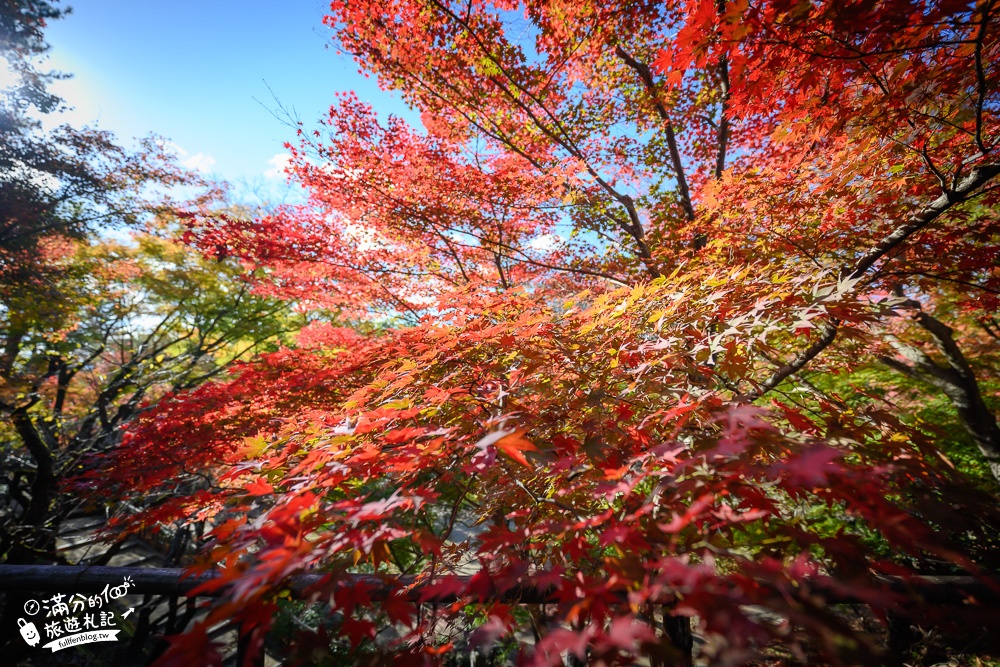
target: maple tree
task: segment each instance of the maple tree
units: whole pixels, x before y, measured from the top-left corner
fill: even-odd
[[[201,486],[120,521],[123,529],[189,520],[213,522],[201,566],[220,569],[210,588],[225,592],[204,623],[236,618],[260,646],[287,576],[308,569],[330,573],[315,594],[340,613],[338,631],[354,659],[378,652],[410,662],[433,661],[455,648],[470,607],[480,615],[471,643],[520,642],[525,617],[494,595],[526,583],[550,592],[555,604],[529,618],[535,641],[521,653],[528,664],[562,664],[562,654],[615,664],[642,652],[661,662],[677,658],[669,640],[677,618],[697,617],[708,659],[738,665],[773,641],[844,664],[882,660],[873,641],[826,606],[840,599],[862,600],[881,615],[905,613],[932,623],[934,612],[878,578],[937,570],[995,575],[996,490],[978,491],[952,466],[930,428],[912,420],[884,386],[850,396],[861,374],[882,366],[944,395],[979,451],[976,464],[1000,479],[1000,435],[995,418],[997,321],[998,30],[997,3],[940,1],[594,3],[337,0],[326,20],[339,46],[422,114],[423,130],[378,115],[352,94],[341,95],[317,131],[301,127],[289,175],[307,188],[308,201],[250,221],[224,215],[193,218],[188,241],[219,257],[237,257],[257,272],[258,291],[357,321],[391,317],[404,326],[372,336],[316,322],[291,346],[242,365],[230,377],[166,399],[138,421],[108,464],[122,489],[169,490],[196,471]],[[395,589],[383,603],[338,584],[351,571],[379,572]],[[167,664],[206,650],[203,626],[175,640]],[[295,644],[304,662],[327,641],[303,636]],[[399,573],[418,575],[417,609]],[[375,642],[379,624],[400,629],[398,638]],[[777,625],[751,613],[756,605],[785,619]]]

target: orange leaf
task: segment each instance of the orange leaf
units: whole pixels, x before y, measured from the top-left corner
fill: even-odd
[[[272,486],[262,479],[258,479],[247,483],[244,487],[248,495],[253,496],[271,494],[274,490]]]
[[[530,441],[523,437],[527,430],[519,429],[510,434],[497,440],[495,444],[497,448],[505,453],[513,459],[526,467],[532,467],[522,452],[529,451],[538,451],[538,448]]]

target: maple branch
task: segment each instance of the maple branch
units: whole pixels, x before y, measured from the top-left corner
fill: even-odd
[[[458,268],[462,276],[466,283],[470,283],[471,281],[464,267],[464,265],[457,251],[453,247],[450,239],[444,234],[435,228],[435,232],[438,237],[442,239],[451,255],[455,261]]]
[[[644,240],[644,230],[633,200],[629,195],[620,192],[603,178],[589,162],[564,131],[560,131],[564,138],[560,138],[556,133],[538,118],[531,108],[493,77],[489,80],[516,106],[522,110],[539,130],[555,143],[581,162],[585,171],[593,178],[596,183],[625,209],[628,217],[628,223],[615,219],[616,223],[628,234],[632,237],[637,246],[639,258],[652,277],[659,277],[660,273],[654,264],[651,250]],[[508,76],[508,80],[520,90],[520,86]],[[548,116],[553,116],[545,107],[538,103]]]
[[[720,113],[720,120],[717,132],[718,144],[717,157],[715,169],[715,180],[721,179],[725,166],[725,162],[729,137],[729,122],[726,115],[730,92],[729,68],[727,55],[723,53],[720,58],[719,69],[720,84],[722,95]],[[720,17],[725,14],[726,0],[717,0],[716,10]]]
[[[718,125],[718,146],[717,159],[715,169],[715,179],[721,179],[725,166],[729,134],[729,122],[725,115],[729,94],[728,65],[724,60],[722,64],[723,96],[720,121]]]
[[[931,272],[917,270],[911,271],[902,270],[898,271],[885,272],[881,275],[888,276],[897,276],[903,278],[914,276],[918,276],[948,282],[993,294],[1000,294],[1000,290],[988,287],[982,284],[950,277],[946,275],[930,273]]]
[[[631,224],[626,224],[612,216],[613,221],[634,239],[638,248],[638,256],[652,277],[657,277],[661,274],[654,264],[651,250],[643,239],[644,233],[637,211],[631,198],[620,193],[608,183],[588,164],[581,155],[552,135],[544,124],[540,125],[534,117],[537,127],[560,146],[585,163],[585,168],[600,186],[626,209]],[[490,118],[486,118],[492,129],[486,127],[480,120],[436,90],[429,84],[416,75],[404,70],[402,74],[413,81],[435,99],[451,106],[472,126],[500,143],[521,157],[543,174],[547,174],[549,170],[540,162],[521,147]],[[442,80],[442,85],[457,96],[458,100],[467,107],[475,108],[474,103],[452,84]],[[523,104],[502,87],[495,83],[516,104],[523,108]]]
[[[876,84],[886,97],[891,97],[891,93],[886,85],[882,80],[870,67],[863,59],[858,62],[862,68],[874,80]],[[912,120],[906,118],[906,120],[911,127],[913,126]]]
[[[975,134],[976,145],[984,156],[988,151],[983,138],[983,114],[985,99],[987,91],[987,84],[985,70],[983,64],[982,53],[987,24],[989,20],[991,11],[996,0],[991,0],[983,6],[983,14],[978,33],[975,39],[975,48],[974,52],[977,83],[976,111],[975,120],[976,125]]]
[[[500,253],[494,252],[493,253],[494,264],[498,272],[502,289],[506,290],[510,288],[510,285],[504,273],[502,262],[503,257]]]
[[[940,389],[949,399],[956,410],[960,420],[975,442],[996,480],[1000,483],[1000,430],[996,418],[983,399],[978,382],[967,359],[955,340],[953,330],[941,321],[924,311],[920,303],[907,298],[901,305],[914,310],[913,320],[930,335],[936,348],[943,355],[947,365],[942,366],[921,349],[903,342],[891,334],[886,338],[892,346],[909,364],[884,356],[879,359],[882,363],[899,372]],[[897,289],[897,294],[902,294],[902,290]]]
[[[766,228],[766,233],[773,235],[790,245],[807,257],[815,266],[821,270],[826,268],[817,258],[814,254],[809,251],[806,247],[796,242],[788,236],[781,233],[772,228]]]
[[[787,378],[801,370],[833,342],[838,332],[839,320],[831,320],[824,325],[820,338],[794,358],[778,369],[754,391],[739,397],[742,401],[752,402],[776,387]]]
[[[920,151],[919,151],[925,164],[935,177],[937,180],[942,191],[946,194],[951,192],[944,175],[937,167],[932,160],[929,154],[926,144],[924,144]]]
[[[401,306],[419,321],[420,317],[419,313],[402,298],[396,295],[380,281],[368,275],[363,271],[359,271],[359,273],[372,282],[379,286],[381,290],[385,292],[390,298],[394,302]]]
[[[1000,173],[1000,165],[993,164],[976,168],[953,189],[945,191],[938,199],[912,216],[909,221],[898,227],[864,255],[851,269],[846,269],[841,273],[854,280],[859,279],[883,257],[955,205],[970,199],[979,188]],[[832,343],[837,334],[838,322],[834,320],[825,324],[821,338],[793,359],[780,368],[754,392],[743,397],[744,399],[755,400],[775,387],[782,381],[800,370],[809,363]]]
[[[847,410],[848,406],[841,400],[817,387],[803,372],[797,379],[797,383],[803,387],[814,396],[838,407],[843,410]],[[815,415],[820,417],[820,414],[808,406],[802,403],[795,396],[776,387],[774,391],[783,396],[790,402]],[[779,362],[762,349],[757,352],[759,358],[769,363],[773,366],[777,367]]]
[[[571,155],[581,160],[587,172],[601,188],[625,208],[630,222],[626,223],[616,218],[611,217],[615,224],[623,229],[636,243],[639,258],[649,274],[654,278],[661,275],[654,262],[651,250],[644,239],[644,231],[633,200],[627,195],[620,193],[597,173],[589,164],[578,149],[556,136],[524,103],[498,82],[490,79],[516,106],[522,109],[542,132]],[[411,80],[432,97],[452,107],[471,125],[508,148],[526,160],[542,174],[547,174],[549,170],[540,162],[521,147],[494,121],[488,117],[481,121],[481,115],[473,116],[461,106],[475,109],[475,104],[461,91],[447,81],[440,82],[444,87],[456,96],[462,105],[455,104],[444,95],[418,76],[404,69],[402,74]],[[551,117],[551,113],[539,103],[545,113]],[[515,80],[510,82],[521,89]],[[488,122],[491,127],[487,128],[483,122]]]
[[[448,541],[454,529],[462,503],[468,495],[476,480],[476,474],[471,474],[467,483],[456,499],[451,510],[448,521],[443,532],[438,538],[443,542]]]
[[[909,112],[916,117],[921,117],[948,127],[959,133],[975,138],[975,132],[945,117],[920,109],[909,108]]]
[[[629,195],[623,194],[605,180],[587,160],[559,119],[542,101],[516,79],[485,44],[468,22],[464,21],[449,8],[438,0],[430,0],[435,6],[470,35],[486,58],[490,61],[510,84],[539,108],[543,114],[551,120],[551,127],[540,118],[531,107],[500,82],[495,75],[488,78],[506,98],[527,115],[534,125],[550,139],[574,157],[581,161],[586,172],[594,179],[596,183],[625,209],[629,219],[629,224],[619,223],[626,233],[633,237],[638,249],[639,258],[652,277],[657,277],[661,274],[656,267],[649,247],[644,240],[644,230],[633,200]],[[511,147],[512,142],[508,141],[504,143]]]
[[[105,344],[101,343],[86,357],[71,367],[67,362],[65,358],[61,358],[61,365],[58,378],[56,395],[53,404],[52,411],[57,417],[62,414],[69,385],[75,376],[101,355],[105,350]]]
[[[399,73],[413,82],[433,99],[449,106],[462,116],[470,125],[507,147],[526,160],[542,174],[548,174],[547,168],[536,159],[514,143],[503,131],[496,122],[487,117],[492,129],[487,128],[460,105],[455,103],[417,75],[407,70],[403,70]],[[475,109],[475,106],[465,94],[450,82],[442,80],[441,84],[450,92],[466,107]],[[368,54],[373,57],[379,55],[373,51]],[[351,54],[359,57],[358,53]]]
[[[607,273],[576,267],[558,266],[533,259],[522,249],[499,240],[494,240],[467,230],[447,225],[439,227],[438,223],[402,201],[397,200],[397,204],[411,215],[434,228],[436,234],[446,241],[451,249],[451,244],[470,250],[481,252],[487,251],[482,244],[491,244],[508,253],[515,253],[521,257],[507,256],[508,260],[557,271],[585,275],[606,280],[621,286],[630,286],[623,279]],[[444,235],[444,231],[460,234],[471,237],[481,245],[473,245],[454,240],[450,240]],[[387,198],[392,196],[386,193]],[[466,272],[462,271],[464,277]],[[441,277],[436,274],[430,274]]]
[[[813,30],[851,53],[833,53],[808,49],[795,42],[780,38],[764,39],[761,43],[777,44],[794,50],[805,55],[817,57],[827,60],[836,61],[858,61],[871,56],[902,55],[912,52],[919,52],[939,48],[943,46],[960,46],[972,43],[969,39],[942,39],[913,46],[886,48],[875,51],[863,51],[852,43],[820,29],[813,27]],[[772,28],[770,32],[774,32]]]
[[[516,486],[522,490],[530,499],[534,503],[536,507],[540,507],[545,504],[549,504],[573,515],[579,521],[584,521],[584,517],[574,508],[566,504],[555,499],[544,496],[538,496],[531,491],[526,485],[513,474],[505,463],[501,463],[504,470],[513,480]]]
[[[504,290],[509,289],[510,285],[507,277],[504,272],[503,263],[503,224],[506,220],[507,216],[507,210],[505,209],[503,215],[497,217],[495,207],[493,201],[490,201],[490,206],[493,211],[494,217],[496,221],[497,239],[496,244],[497,249],[492,251],[495,266],[499,275],[501,286]]]
[[[571,137],[555,115],[534,95],[511,75],[503,64],[494,56],[492,51],[475,32],[467,20],[461,19],[448,7],[438,0],[430,0],[433,4],[471,36],[483,54],[503,75],[506,80],[535,104],[552,122],[554,128],[563,136],[561,140],[551,134],[551,130],[534,115],[527,106],[503,86],[499,85],[491,76],[490,80],[499,87],[498,88],[531,117],[536,126],[569,151],[573,155],[582,158],[579,150],[573,142]]]
[[[44,524],[50,507],[56,496],[57,479],[55,471],[55,457],[52,450],[39,433],[28,411],[28,406],[23,406],[14,410],[10,415],[10,421],[35,463],[35,474],[30,489],[30,502],[24,509],[19,522],[37,528]]]
[[[522,250],[508,246],[507,249],[522,256],[522,258],[508,257],[513,261],[561,272],[585,275],[606,280],[621,287],[627,287],[632,286],[628,282],[615,276],[599,271],[576,267],[559,266],[550,264],[537,260],[531,258]]]
[[[374,266],[377,260],[373,260],[369,263],[359,265],[343,262],[334,261],[321,257],[311,257],[291,255],[285,255],[275,252],[271,252],[257,256],[245,253],[238,256],[242,258],[261,260],[272,260],[319,264],[324,264],[334,267],[366,274],[366,279],[375,280],[367,273],[381,274],[385,275],[392,274],[418,278],[431,276],[456,286],[460,284],[443,273],[431,271],[416,271],[390,268],[386,266]]]
[[[473,38],[479,48],[480,52],[501,72],[506,80],[531,101],[552,121],[553,126],[572,147],[566,146],[567,150],[575,151],[578,157],[580,152],[573,141],[569,133],[562,124],[557,116],[550,111],[541,101],[541,100],[509,73],[508,68],[493,54],[493,50],[485,43],[473,29],[468,20],[464,20],[459,17],[447,6],[438,0],[430,0],[434,5],[455,22]],[[499,86],[516,103],[527,111],[527,107],[513,96],[504,87]],[[546,126],[533,116],[532,119],[539,128],[546,132]]]
[[[490,239],[467,230],[464,230],[445,225],[444,230],[472,237],[481,244],[490,243],[505,251],[519,256],[513,256],[509,255],[505,258],[511,261],[556,271],[589,276],[606,280],[620,286],[625,287],[630,286],[626,281],[613,275],[599,271],[576,267],[559,266],[540,261],[532,258],[522,249],[504,242]],[[454,240],[454,244],[464,249],[482,252],[488,251],[481,245],[473,245]],[[426,221],[433,226],[433,222]]]
[[[1000,323],[994,318],[989,318],[987,319],[977,319],[976,322],[995,342],[1000,342]]]
[[[635,71],[644,85],[653,104],[664,124],[666,138],[673,168],[676,176],[681,205],[688,220],[693,222],[695,218],[695,213],[681,158],[677,144],[675,133],[666,108],[659,96],[655,86],[650,68],[645,64],[638,61],[634,58],[619,45],[615,49],[615,54],[625,62],[627,66]]]
[[[917,232],[921,230],[954,206],[971,198],[977,190],[1000,173],[1000,164],[988,164],[974,169],[954,188],[943,193],[933,202],[913,215],[874,246],[851,268],[843,270],[842,274],[858,280],[873,267],[876,263]]]

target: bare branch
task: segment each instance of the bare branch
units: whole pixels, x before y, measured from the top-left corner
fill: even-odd
[[[728,58],[723,54],[719,68],[719,73],[722,95],[720,117],[717,133],[718,145],[717,157],[715,169],[715,179],[721,179],[724,170],[728,145],[730,125],[726,115],[730,88]],[[720,4],[724,5],[724,0]]]
[[[912,215],[907,221],[900,225],[867,252],[852,268],[847,269],[842,273],[853,279],[859,279],[866,273],[880,260],[917,232],[921,230],[954,206],[971,198],[978,189],[1000,174],[1000,164],[988,164],[974,169],[954,189],[940,195],[935,201]]]
[[[627,66],[635,71],[644,85],[656,111],[664,123],[666,137],[673,169],[677,180],[680,202],[686,217],[690,221],[695,221],[695,213],[681,157],[679,152],[673,127],[666,108],[659,96],[649,67],[634,58],[620,46],[616,46],[615,54],[625,62]],[[720,137],[722,132],[720,127]]]
[[[820,338],[794,358],[778,369],[754,391],[741,397],[744,401],[751,401],[755,400],[774,388],[787,378],[801,370],[831,344],[837,335],[839,323],[837,320],[832,320],[823,326]]]
[[[975,120],[976,124],[975,136],[976,144],[982,154],[986,154],[989,150],[985,144],[983,137],[983,115],[985,98],[987,93],[987,84],[982,55],[983,46],[987,27],[995,0],[991,0],[984,5],[978,34],[975,39],[975,66],[977,81],[976,110]]]
[[[1000,430],[995,417],[984,401],[976,377],[966,358],[954,338],[954,331],[941,321],[922,310],[920,302],[908,300],[901,305],[914,309],[913,320],[930,335],[935,345],[946,361],[947,366],[941,365],[920,349],[904,343],[894,336],[889,338],[889,343],[904,357],[913,362],[912,366],[891,358],[880,358],[882,362],[893,369],[938,388],[948,397],[955,409],[961,422],[974,440],[996,480],[1000,483]]]

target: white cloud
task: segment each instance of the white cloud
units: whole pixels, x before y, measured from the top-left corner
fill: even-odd
[[[209,154],[201,152],[192,155],[186,150],[174,142],[169,140],[157,140],[159,146],[169,153],[173,153],[177,158],[180,165],[185,168],[191,170],[198,170],[206,173],[211,171],[217,161],[214,157]]]
[[[548,250],[554,248],[561,239],[560,237],[554,234],[547,233],[535,237],[528,242],[528,247],[538,250]]]
[[[284,152],[276,154],[269,159],[268,164],[272,166],[264,172],[264,177],[272,179],[283,179],[287,176],[285,171],[292,159],[291,154]]]
[[[379,246],[377,232],[372,228],[356,223],[349,222],[343,228],[342,236],[350,242],[355,244],[355,247],[358,252],[365,252],[373,249]]]
[[[188,155],[187,151],[186,151],[174,142],[170,140],[159,138],[157,138],[155,143],[162,149],[179,157],[183,157]]]
[[[5,89],[13,87],[19,83],[19,78],[13,71],[9,62],[4,56],[0,55],[0,89]]]
[[[185,158],[182,153],[181,157],[184,157],[180,163],[184,168],[200,171],[205,173],[210,172],[216,163],[216,159],[210,155],[200,152]]]

